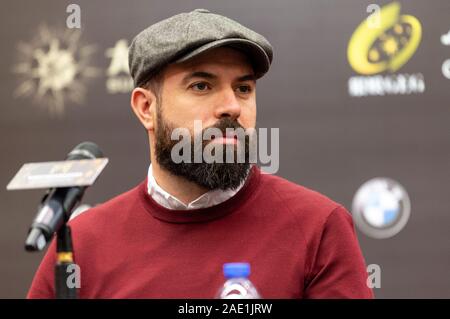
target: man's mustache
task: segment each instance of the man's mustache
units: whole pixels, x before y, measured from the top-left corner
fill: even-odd
[[[227,127],[229,129],[235,129],[233,130],[240,129],[245,130],[243,126],[239,124],[237,120],[232,120],[228,118],[224,118],[224,119],[218,121],[217,123],[202,130],[202,134],[203,134],[208,130],[212,129],[212,128],[220,130],[224,135],[225,135]]]

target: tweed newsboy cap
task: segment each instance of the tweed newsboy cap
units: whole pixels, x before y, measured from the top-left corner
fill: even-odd
[[[136,87],[142,85],[165,66],[171,63],[177,63],[185,61],[210,49],[222,46],[229,46],[241,50],[249,57],[254,69],[255,75],[258,79],[268,71],[273,58],[273,52],[271,44],[261,35],[231,19],[221,15],[213,13],[205,9],[197,9],[187,13],[181,13],[156,23],[139,33],[133,40],[129,49],[129,68]]]

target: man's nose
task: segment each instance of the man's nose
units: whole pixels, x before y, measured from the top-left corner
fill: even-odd
[[[228,117],[235,119],[239,117],[241,112],[241,106],[237,97],[233,89],[232,88],[222,91],[220,97],[217,102],[215,110],[215,115],[217,118]]]

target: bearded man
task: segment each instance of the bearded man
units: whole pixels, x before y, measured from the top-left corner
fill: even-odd
[[[229,262],[245,262],[251,265],[250,279],[263,298],[373,298],[372,290],[367,286],[367,272],[349,212],[340,204],[315,191],[273,175],[262,173],[260,168],[249,160],[249,138],[237,139],[228,129],[251,129],[256,127],[256,81],[268,72],[273,58],[272,46],[263,36],[226,17],[201,9],[179,14],[152,25],[136,36],[129,49],[129,64],[135,87],[131,95],[131,107],[148,134],[151,162],[145,180],[131,190],[89,210],[71,221],[75,261],[81,270],[81,286],[78,293],[81,298],[213,298],[224,282],[222,265]],[[54,298],[54,282],[55,245],[53,241],[39,268],[28,294],[28,298]],[[202,155],[210,145],[216,146],[214,152],[230,149],[235,161],[196,161],[196,152]],[[173,151],[179,141],[173,138],[177,129],[184,129],[191,138],[180,152]],[[197,120],[202,124],[202,131],[196,133],[193,126]],[[204,139],[207,129],[215,129],[216,134]],[[223,152],[218,158],[228,159]],[[243,154],[244,161],[235,160]],[[200,136],[201,144],[194,143]],[[177,155],[186,160],[176,160]]]

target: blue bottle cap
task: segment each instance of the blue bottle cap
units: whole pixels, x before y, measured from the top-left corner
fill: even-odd
[[[250,264],[248,263],[225,263],[223,266],[223,272],[225,277],[227,278],[231,278],[248,277],[250,274]]]

